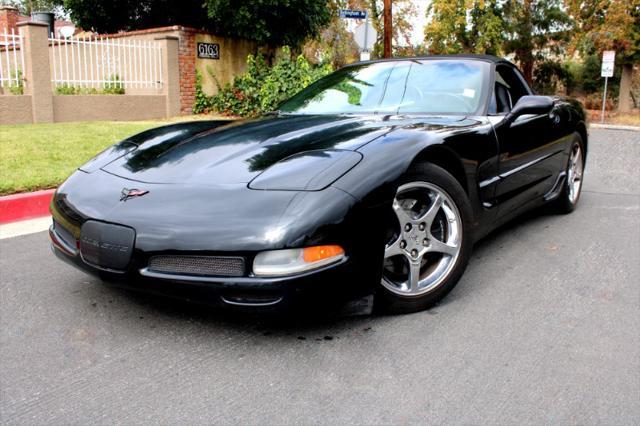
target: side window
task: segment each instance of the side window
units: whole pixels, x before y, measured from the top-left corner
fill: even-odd
[[[508,113],[521,97],[529,94],[529,91],[518,74],[509,66],[500,65],[496,67],[496,74],[494,92],[491,100],[490,113],[499,114],[504,114]]]

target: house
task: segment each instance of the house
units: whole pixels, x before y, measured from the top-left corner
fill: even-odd
[[[0,33],[6,33],[11,34],[13,29],[14,33],[18,33],[17,24],[22,22],[31,20],[31,16],[22,15],[16,7],[3,5],[0,8]],[[56,19],[54,23],[55,35],[57,37],[67,38],[83,30],[75,27],[75,25],[70,21],[66,20]]]

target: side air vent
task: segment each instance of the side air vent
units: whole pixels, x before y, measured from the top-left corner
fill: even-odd
[[[150,258],[148,265],[148,270],[154,272],[181,275],[212,276],[238,277],[245,275],[245,262],[243,257],[212,256],[166,255],[158,255]]]

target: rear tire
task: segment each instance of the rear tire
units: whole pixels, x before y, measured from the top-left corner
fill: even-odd
[[[388,220],[382,279],[376,292],[375,306],[378,311],[397,314],[423,310],[437,303],[453,289],[461,277],[468,263],[472,247],[472,243],[469,229],[472,222],[472,211],[467,195],[458,181],[443,168],[429,163],[422,163],[414,166],[398,181],[396,196]]]
[[[580,198],[582,188],[584,168],[584,144],[580,135],[576,133],[571,149],[566,171],[566,176],[562,190],[557,199],[553,202],[553,206],[558,213],[563,214],[567,214],[573,212],[577,206]]]

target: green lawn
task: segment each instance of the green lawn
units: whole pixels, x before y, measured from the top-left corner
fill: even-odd
[[[58,123],[14,125],[0,125],[0,195],[56,187],[79,166],[107,147],[129,136],[147,129],[176,121],[103,122]]]

